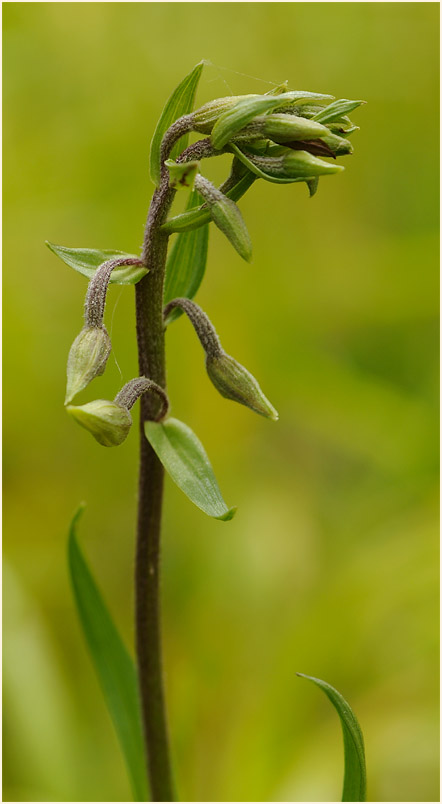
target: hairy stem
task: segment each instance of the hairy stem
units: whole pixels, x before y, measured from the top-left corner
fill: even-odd
[[[144,434],[144,422],[158,418],[159,399],[153,394],[145,394],[141,397],[140,414],[140,457],[137,538],[135,576],[135,612],[136,648],[142,719],[146,746],[148,769],[152,801],[174,801],[174,795],[168,736],[162,668],[160,605],[160,541],[164,470]],[[168,234],[161,231],[176,192],[169,188],[168,172],[164,164],[174,144],[190,127],[190,117],[183,117],[170,128],[163,139],[161,155],[162,164],[161,181],[153,196],[146,224],[142,258],[149,272],[136,286],[137,343],[140,375],[153,381],[166,390],[165,346],[163,316],[163,288],[167,252]]]

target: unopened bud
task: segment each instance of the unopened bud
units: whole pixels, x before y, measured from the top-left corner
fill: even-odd
[[[287,149],[286,153],[278,157],[270,157],[250,155],[247,156],[253,164],[270,177],[292,180],[302,180],[316,176],[337,173],[343,171],[344,167],[335,163],[329,163],[303,150],[291,150]]]
[[[277,412],[263,393],[256,379],[240,364],[230,356],[223,352],[207,356],[206,361],[207,373],[213,384],[222,396],[240,403],[248,407],[259,414],[276,421],[279,417]]]
[[[132,424],[132,419],[130,414],[126,408],[118,404],[114,401],[100,400],[96,400],[81,406],[68,406],[67,411],[80,425],[89,431],[100,444],[107,447],[118,446],[125,440]]]
[[[255,94],[240,96],[229,96],[216,99],[209,102],[195,111],[192,116],[193,120],[193,129],[202,133],[210,133],[215,123],[219,117],[242,99],[250,97],[257,97]]]
[[[329,132],[326,136],[321,137],[321,141],[324,142],[333,154],[335,156],[342,156],[352,154],[354,150],[352,145],[350,141],[333,133]]]
[[[270,112],[279,107],[281,110],[285,107],[289,109],[307,99],[320,100],[331,97],[303,91],[292,91],[273,96],[265,95],[242,98],[232,107],[228,109],[219,117],[214,126],[211,135],[212,146],[217,149],[222,149],[234,136],[257,116]]]
[[[67,382],[65,404],[67,404],[96,377],[103,374],[111,349],[111,342],[108,334],[104,326],[100,327],[85,327],[73,342],[69,353],[67,365]]]
[[[262,126],[262,130],[265,136],[278,142],[282,142],[296,140],[311,140],[321,138],[329,134],[328,129],[321,124],[305,118],[287,114],[272,114],[254,119],[253,124],[257,123]]]
[[[252,254],[252,246],[249,234],[240,211],[236,204],[215,187],[210,181],[198,174],[195,179],[195,187],[209,206],[212,219],[217,226],[226,236],[233,246],[243,259],[250,262]]]

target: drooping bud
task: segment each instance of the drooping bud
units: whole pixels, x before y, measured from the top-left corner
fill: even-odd
[[[96,400],[81,406],[68,406],[65,410],[83,427],[89,431],[100,444],[107,447],[118,446],[126,439],[132,424],[132,419],[130,414],[126,408],[118,404],[114,401],[102,400]]]
[[[172,189],[179,189],[192,187],[199,165],[198,161],[191,161],[179,164],[173,160],[167,159],[165,164],[169,172],[169,187]]]
[[[67,412],[74,417],[79,424],[89,431],[102,446],[117,446],[125,440],[132,424],[132,419],[129,411],[142,394],[151,392],[159,398],[161,404],[158,411],[153,410],[153,415],[149,418],[156,422],[161,421],[166,415],[169,409],[169,402],[166,392],[155,382],[145,377],[139,377],[131,380],[122,388],[113,401],[103,400],[96,400],[81,406],[67,406]]]
[[[69,353],[67,365],[67,382],[65,404],[67,404],[96,377],[103,374],[111,349],[111,342],[105,327],[85,327],[73,342]]]
[[[177,298],[168,303],[164,309],[163,316],[165,321],[173,308],[180,307],[186,314],[192,323],[205,352],[207,373],[213,384],[224,397],[238,402],[248,407],[261,415],[274,420],[278,420],[278,414],[263,393],[255,378],[240,364],[224,352],[217,334],[213,325],[208,317],[195,302],[185,298]]]
[[[210,181],[198,174],[195,179],[195,187],[207,203],[209,207],[212,219],[217,226],[226,236],[236,250],[244,260],[251,261],[252,251],[251,240],[240,211],[236,204],[213,185]]]
[[[256,379],[240,364],[234,358],[221,351],[217,356],[207,356],[206,363],[207,373],[213,384],[222,396],[240,403],[248,407],[259,414],[276,421],[279,417],[277,412],[263,393]]]

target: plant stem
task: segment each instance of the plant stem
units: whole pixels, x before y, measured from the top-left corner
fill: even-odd
[[[140,457],[137,538],[135,570],[135,614],[136,648],[142,719],[145,738],[152,801],[173,801],[174,797],[162,672],[161,630],[160,625],[160,539],[164,474],[163,467],[145,436],[144,423],[148,420],[157,420],[158,398],[151,394],[141,396],[140,415]],[[169,232],[162,231],[161,227],[165,221],[176,192],[169,188],[169,175],[164,163],[176,141],[192,127],[192,117],[188,115],[177,120],[166,132],[161,145],[161,182],[153,196],[146,224],[142,260],[150,272],[136,285],[137,344],[140,375],[166,389],[165,334],[163,315],[163,292]],[[214,151],[208,138],[191,144],[178,158],[177,163],[218,155],[222,151]]]
[[[174,795],[168,736],[162,668],[160,605],[160,539],[164,472],[163,467],[143,433],[146,420],[155,420],[158,412],[158,400],[152,393],[141,396],[140,415],[140,459],[137,537],[135,576],[135,614],[136,648],[142,719],[152,801],[174,801]],[[163,315],[163,288],[169,235],[161,231],[176,192],[169,188],[167,169],[163,165],[177,139],[190,128],[190,118],[183,117],[170,128],[163,139],[161,156],[162,162],[161,183],[153,195],[146,224],[143,252],[143,262],[150,271],[136,286],[137,343],[140,375],[153,381],[166,390],[165,341]]]
[[[158,401],[153,395],[145,394],[141,399],[140,412],[140,459],[137,538],[135,580],[136,644],[142,715],[146,746],[151,795],[154,801],[174,801],[162,674],[160,615],[160,538],[164,469],[144,435],[144,422],[155,417]],[[140,375],[147,377],[165,389],[165,349],[162,311],[163,281],[168,239],[158,233],[152,236],[152,253],[149,261],[150,273],[136,285],[137,333]]]

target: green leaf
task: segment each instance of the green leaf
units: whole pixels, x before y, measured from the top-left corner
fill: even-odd
[[[193,299],[197,292],[204,276],[206,266],[208,247],[209,227],[207,223],[195,230],[184,232],[178,235],[167,259],[165,280],[164,299],[165,304],[177,297],[184,297]],[[197,191],[191,191],[186,209],[191,209],[202,201]],[[169,315],[167,324],[178,318],[182,313],[182,309],[174,308]]]
[[[176,484],[194,504],[210,516],[224,521],[229,520],[235,515],[236,508],[228,508],[223,499],[207,455],[200,441],[189,427],[177,419],[170,418],[165,421],[158,423],[150,421],[145,422],[145,435],[160,460],[169,474]]]
[[[209,209],[205,206],[199,206],[189,210],[179,215],[170,218],[162,225],[161,229],[167,233],[182,232],[187,232],[198,228],[211,221],[212,217]],[[224,194],[233,201],[238,201],[252,185],[256,178],[254,174],[248,171],[245,175],[240,178],[235,186]]]
[[[315,114],[312,119],[317,122],[325,124],[336,120],[340,118],[348,112],[350,112],[359,106],[366,103],[365,101],[359,100],[354,101],[345,99],[339,99],[330,104]]]
[[[89,279],[93,277],[98,267],[103,263],[111,259],[128,258],[140,260],[139,256],[115,250],[107,250],[68,248],[45,241],[48,248],[68,265]],[[110,277],[110,283],[119,284],[135,284],[147,274],[148,270],[142,265],[131,265],[113,269]]]
[[[133,790],[135,801],[148,801],[148,792],[137,680],[134,664],[121,639],[79,547],[76,537],[76,529],[78,521],[84,509],[82,504],[74,515],[70,528],[68,548],[68,557],[70,573],[76,605],[83,630],[98,677],[126,762]]]
[[[233,136],[250,122],[256,116],[272,111],[278,107],[290,104],[299,103],[304,100],[317,100],[328,99],[332,96],[300,91],[271,95],[246,97],[240,100],[231,108],[220,115],[212,130],[211,139],[214,148],[222,149]]]
[[[348,703],[338,691],[329,684],[319,679],[300,673],[296,674],[313,682],[323,690],[337,711],[340,718],[343,733],[345,766],[342,801],[361,802],[366,801],[366,772],[363,734],[357,719]]]
[[[176,88],[168,100],[160,117],[152,139],[150,154],[150,174],[153,182],[158,186],[160,182],[161,172],[161,162],[160,155],[162,139],[167,130],[178,118],[191,112],[193,108],[196,91],[204,64],[200,61]],[[174,159],[187,145],[189,135],[184,135],[173,147],[169,158]]]
[[[318,188],[319,180],[319,176],[315,177],[306,181],[306,182],[309,192],[309,196],[312,197],[316,194]]]

